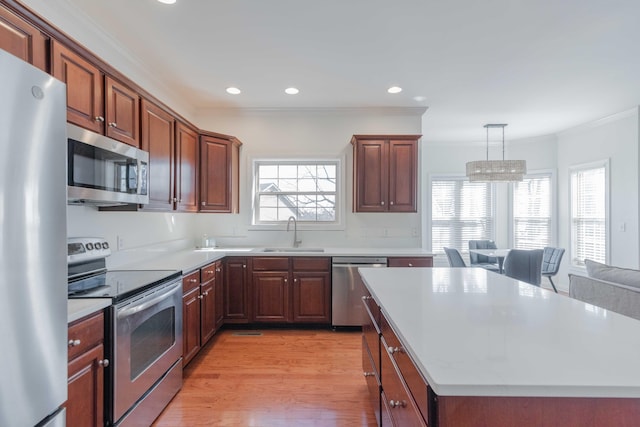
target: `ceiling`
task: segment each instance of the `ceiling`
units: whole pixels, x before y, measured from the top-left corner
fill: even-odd
[[[146,69],[197,108],[313,108],[428,107],[424,117],[424,139],[431,141],[485,141],[485,123],[508,123],[507,140],[550,134],[640,105],[640,1],[594,0],[395,0],[179,0],[173,5],[165,5],[153,0],[55,0],[81,13],[112,37],[127,55],[136,58]],[[283,90],[291,85],[301,89],[297,96],[286,95]],[[242,90],[241,95],[228,95],[224,89],[234,85]],[[404,90],[394,96],[385,90],[395,84]]]

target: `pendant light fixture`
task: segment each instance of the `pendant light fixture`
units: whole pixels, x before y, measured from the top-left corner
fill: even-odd
[[[487,129],[486,160],[474,161],[466,163],[466,174],[470,182],[505,182],[522,181],[526,170],[526,160],[504,160],[504,154],[505,150],[504,129],[508,124],[487,124],[483,126]],[[489,128],[502,128],[502,160],[489,160],[489,148]]]

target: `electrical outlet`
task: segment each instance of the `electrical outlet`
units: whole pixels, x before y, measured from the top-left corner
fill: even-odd
[[[121,236],[117,236],[117,250],[119,250],[119,251],[124,249],[124,238]]]

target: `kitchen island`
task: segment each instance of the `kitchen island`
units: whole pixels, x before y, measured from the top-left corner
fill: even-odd
[[[479,268],[425,268],[389,269],[360,269],[360,273],[375,303],[380,308],[380,355],[383,366],[381,380],[383,421],[386,407],[391,414],[413,406],[392,401],[389,406],[385,400],[385,381],[384,363],[387,352],[404,383],[414,407],[419,408],[426,424],[442,427],[459,426],[609,426],[636,425],[640,417],[640,322],[636,320]],[[418,372],[427,390],[411,389],[413,379],[403,377],[401,354],[406,354]],[[385,324],[389,325],[391,337],[385,337]],[[400,346],[387,345],[396,338]],[[375,350],[369,349],[371,358],[375,358]]]

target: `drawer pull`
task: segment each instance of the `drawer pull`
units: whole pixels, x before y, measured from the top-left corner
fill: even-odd
[[[194,283],[198,282],[198,280],[196,279],[189,279],[189,282]]]
[[[388,352],[393,355],[394,354],[400,352],[400,353],[404,352],[403,348],[401,347],[395,347],[389,346],[388,348]]]
[[[93,119],[97,122],[101,122],[100,123],[105,121],[104,117],[100,116],[97,116]]]
[[[365,377],[370,377],[375,375],[375,373],[373,372],[365,372],[363,373]]]
[[[77,339],[73,340],[69,340],[68,345],[69,347],[73,347],[78,346],[81,344],[81,340]]]
[[[413,264],[412,263],[408,263],[408,267],[413,267]]]
[[[108,367],[110,363],[108,359],[104,359],[99,361],[98,360],[98,364],[102,367]]]
[[[401,407],[399,408],[404,408],[407,406],[407,402],[403,400],[402,401],[398,401],[390,400],[389,402],[389,406],[392,408],[396,408]]]
[[[111,122],[108,125],[110,126],[108,127],[117,128],[117,124],[115,122]]]
[[[212,274],[215,272],[211,270],[207,270],[206,273],[208,274]]]
[[[364,301],[371,300],[372,298],[372,296],[363,296],[360,298]]]

